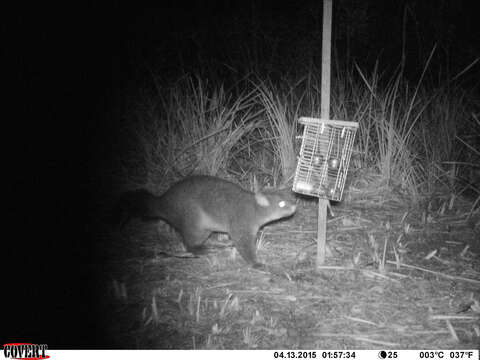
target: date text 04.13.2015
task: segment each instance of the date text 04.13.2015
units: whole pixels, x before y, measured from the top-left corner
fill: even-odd
[[[355,359],[356,355],[354,351],[318,351],[320,352],[314,351],[274,351],[274,358],[277,359],[336,359]]]

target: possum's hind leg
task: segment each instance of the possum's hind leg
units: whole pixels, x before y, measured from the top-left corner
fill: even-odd
[[[241,231],[234,231],[231,233],[231,237],[234,242],[236,248],[245,261],[255,268],[263,268],[265,265],[257,261],[256,254],[256,232],[251,232],[243,230]]]

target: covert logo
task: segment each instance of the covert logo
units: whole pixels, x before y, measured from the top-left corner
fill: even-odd
[[[3,347],[4,357],[10,359],[24,359],[33,360],[46,359],[50,357],[44,353],[49,347],[45,344],[37,345],[39,344],[19,343],[11,343],[9,344],[4,344]]]

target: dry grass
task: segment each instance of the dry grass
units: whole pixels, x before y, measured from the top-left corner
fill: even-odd
[[[334,209],[337,217],[328,220],[328,257],[326,265],[315,272],[316,203],[307,201],[302,202],[294,218],[266,227],[260,234],[259,258],[269,265],[266,271],[249,269],[224,237],[209,239],[212,249],[208,255],[195,258],[182,258],[158,256],[169,242],[160,242],[154,228],[134,222],[126,231],[124,240],[133,251],[128,255],[119,244],[104,267],[112,280],[104,285],[112,289],[105,311],[113,346],[124,348],[222,349],[329,348],[345,349],[398,348],[412,349],[417,348],[455,349],[475,347],[480,337],[480,267],[478,242],[480,214],[475,212],[476,228],[467,220],[471,204],[460,199],[440,201],[413,208],[393,196],[388,199],[379,195],[370,199],[360,198],[357,202],[352,195],[348,203]],[[378,187],[372,182],[366,193]]]
[[[268,264],[266,272],[248,268],[224,236],[209,239],[212,251],[204,257],[185,257],[177,235],[163,226],[158,227],[132,222],[124,231],[110,230],[106,232],[110,246],[103,249],[106,261],[100,265],[106,276],[104,285],[106,296],[102,301],[105,328],[110,337],[110,346],[124,348],[225,349],[331,348],[336,349],[405,348],[473,348],[480,342],[480,261],[479,158],[478,139],[480,127],[477,100],[450,81],[446,84],[424,84],[429,62],[413,88],[400,72],[390,79],[382,79],[377,68],[368,75],[359,67],[348,70],[333,83],[332,110],[335,118],[358,121],[360,126],[346,192],[341,206],[333,206],[335,217],[327,221],[327,264],[315,272],[317,213],[316,202],[303,200],[294,218],[266,227],[259,235],[258,252],[260,260]],[[218,174],[252,184],[252,177],[275,184],[287,181],[296,158],[296,117],[300,115],[319,116],[320,80],[312,68],[303,78],[285,79],[279,84],[247,78],[227,90],[221,85],[187,77],[170,88],[157,87],[155,96],[147,96],[133,117],[127,134],[131,141],[121,162],[121,182],[128,187],[144,186],[159,193],[174,180],[194,172]]]

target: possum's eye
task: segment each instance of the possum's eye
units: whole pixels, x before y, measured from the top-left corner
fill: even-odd
[[[286,202],[284,201],[280,201],[278,204],[279,207],[282,208],[286,206]]]

